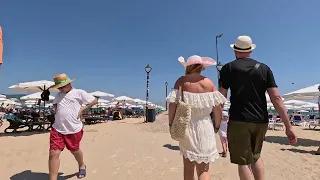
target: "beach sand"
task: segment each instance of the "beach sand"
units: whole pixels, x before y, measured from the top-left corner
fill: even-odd
[[[166,113],[157,116],[156,122],[147,124],[143,123],[143,119],[129,119],[85,126],[84,130],[85,132],[81,146],[85,155],[85,162],[87,166],[87,175],[86,180],[178,180],[182,179],[182,159],[179,153],[178,143],[170,139],[168,132]],[[299,179],[308,180],[320,180],[320,156],[316,156],[312,154],[319,147],[320,134],[320,130],[305,130],[301,127],[293,127],[299,137],[299,142],[296,146],[288,145],[287,140],[283,131],[268,131],[262,154],[265,165],[265,172],[266,180],[295,180]],[[44,180],[48,179],[48,169],[47,165],[49,141],[49,133],[38,134],[26,133],[22,133],[11,135],[4,134],[3,130],[9,124],[5,123],[0,129],[0,180]],[[211,171],[212,179],[219,180],[234,180],[239,179],[237,175],[237,166],[230,163],[229,158],[218,158],[211,166]],[[78,168],[76,162],[70,152],[64,151],[61,156],[60,179],[76,179],[75,174]],[[220,141],[217,135],[217,143],[221,151]]]

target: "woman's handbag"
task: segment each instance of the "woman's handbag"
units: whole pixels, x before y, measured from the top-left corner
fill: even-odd
[[[176,100],[177,105],[175,114],[173,122],[170,129],[171,138],[177,141],[181,141],[187,138],[188,136],[188,134],[187,129],[188,129],[191,118],[191,106],[185,103],[184,100],[183,87],[181,86],[179,86],[179,91]]]

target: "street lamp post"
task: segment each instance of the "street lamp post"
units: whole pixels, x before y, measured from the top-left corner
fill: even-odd
[[[218,39],[220,39],[223,35],[224,34],[220,34],[216,36],[216,53],[217,67],[218,81],[219,88],[221,84],[220,81],[220,71],[223,65],[219,62],[218,47]]]
[[[221,70],[224,64],[223,65],[220,61],[217,65],[218,79],[218,87],[221,87],[220,72]]]
[[[169,82],[165,82],[165,88],[166,86],[165,93],[165,97],[167,97],[168,83]],[[166,101],[166,112],[168,109],[168,103]]]
[[[145,109],[146,111],[145,113],[146,121],[145,121],[147,124],[148,120],[148,108],[149,92],[149,73],[150,73],[152,69],[149,65],[149,63],[145,68],[145,70],[147,74],[146,94],[146,102]]]

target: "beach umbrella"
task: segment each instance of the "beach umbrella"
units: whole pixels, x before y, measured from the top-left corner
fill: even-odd
[[[115,95],[104,92],[98,91],[97,91],[90,93],[90,94],[98,98],[102,98],[115,97],[113,96]]]
[[[308,103],[310,104],[302,105],[301,108],[318,108],[318,104],[312,103]]]
[[[16,98],[15,98],[11,98],[9,99],[16,102],[20,100]]]
[[[19,99],[24,100],[37,100],[41,99],[41,96],[42,92],[38,92],[36,93],[31,94],[29,95],[23,96]],[[56,98],[50,95],[49,98],[49,100],[54,100],[52,99]]]
[[[134,102],[138,104],[145,104],[146,102],[140,99],[136,98],[137,99],[133,99],[133,103]]]
[[[107,103],[110,101],[103,99],[98,99],[98,103],[100,104]]]
[[[289,101],[284,101],[285,106],[286,105],[297,106],[301,106],[306,105],[311,103],[303,101],[297,100],[287,100]]]
[[[31,102],[26,102],[23,104],[28,105],[35,105],[37,103]]]
[[[316,99],[320,96],[320,92],[318,88],[320,84],[315,84],[315,85],[300,89],[283,95],[283,97],[287,100],[295,99],[296,100],[312,100]]]
[[[34,100],[26,100],[25,103],[36,103],[38,101]]]
[[[111,100],[114,100],[112,101],[123,102],[134,102],[132,98],[125,96],[120,96]]]
[[[3,42],[2,33],[2,29],[0,26],[0,65],[2,65],[3,61],[2,57],[3,59]]]
[[[0,98],[6,98],[6,95],[0,94]]]
[[[9,87],[9,89],[22,91],[29,92],[43,92],[44,90],[48,90],[50,86],[54,85],[54,82],[45,80],[40,80],[42,81],[36,81],[20,83],[17,84]],[[49,89],[52,91],[58,92],[58,89]]]

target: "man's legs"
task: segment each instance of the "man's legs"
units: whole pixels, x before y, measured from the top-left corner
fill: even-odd
[[[52,127],[50,134],[50,142],[49,159],[49,163],[48,161],[49,167],[49,172],[50,180],[57,180],[60,163],[60,159],[59,159],[61,152],[64,148],[65,146],[64,142],[63,135],[58,132],[53,128]]]
[[[59,156],[60,156],[61,151],[59,150],[50,150],[49,155],[49,172],[50,180],[57,180],[59,170],[60,162]]]
[[[80,169],[85,169],[85,166],[83,158],[83,153],[81,149],[77,150],[79,151],[70,151],[74,156],[77,162],[78,162],[79,168]]]
[[[255,180],[264,180],[264,166],[262,158],[259,158],[256,162],[251,165],[253,175],[254,175]]]
[[[263,144],[268,127],[268,124],[257,124],[254,126],[256,126],[254,130],[252,130],[252,139],[253,145],[252,143],[253,155],[254,163],[252,163],[251,168],[252,168],[252,172],[254,176],[255,180],[264,180],[264,166],[262,158],[260,156],[262,149]]]
[[[240,179],[241,180],[253,180],[253,177],[251,169],[251,165],[254,161],[253,157],[251,136],[252,136],[251,132],[252,126],[255,124],[251,123],[234,121],[229,121],[228,126],[227,133],[227,137],[230,155],[231,164],[232,163],[237,164],[238,166],[238,171]]]
[[[80,132],[73,134],[69,134],[65,136],[65,140],[67,149],[73,154],[75,158],[78,163],[79,168],[79,172],[78,177],[80,178],[85,177],[85,175],[80,173],[80,170],[84,169],[84,170],[86,169],[83,158],[83,153],[80,148],[80,143],[83,136],[83,130],[80,131]]]
[[[240,179],[241,180],[254,180],[254,178],[251,171],[250,166],[251,165],[238,165],[238,171]]]

